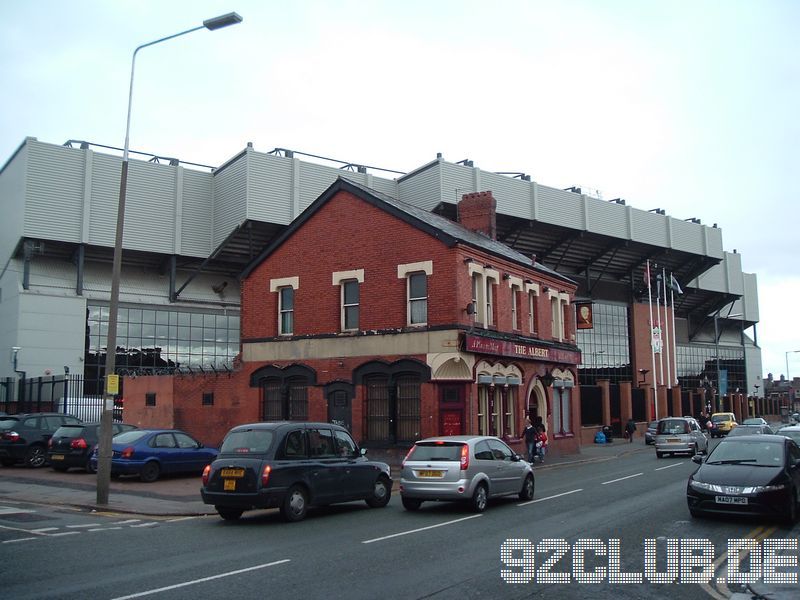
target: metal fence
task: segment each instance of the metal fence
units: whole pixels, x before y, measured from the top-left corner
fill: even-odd
[[[0,412],[11,414],[46,412],[58,412],[75,416],[86,422],[100,421],[103,409],[103,396],[84,394],[84,379],[82,375],[58,375],[23,379],[13,378],[0,379]],[[113,416],[115,421],[122,421],[122,401],[115,401]]]

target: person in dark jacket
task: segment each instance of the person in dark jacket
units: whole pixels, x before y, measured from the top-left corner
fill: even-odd
[[[530,417],[526,417],[525,422],[525,426],[523,434],[527,451],[527,458],[529,463],[533,464],[536,456],[536,444],[538,440],[538,432],[531,422]]]
[[[629,443],[632,443],[634,435],[637,429],[636,424],[633,418],[629,418],[625,426],[625,437],[628,439]]]

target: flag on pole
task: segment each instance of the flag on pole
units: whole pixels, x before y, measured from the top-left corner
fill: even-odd
[[[673,291],[679,294],[683,294],[683,292],[678,282],[672,273],[671,272],[670,279],[670,286]]]

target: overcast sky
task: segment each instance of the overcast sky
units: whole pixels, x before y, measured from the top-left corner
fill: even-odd
[[[524,171],[541,184],[562,188],[580,184],[644,210],[659,207],[675,218],[695,218],[722,227],[724,250],[742,253],[743,270],[758,275],[760,318],[756,334],[763,353],[764,372],[800,374],[800,320],[792,316],[800,300],[797,182],[800,171],[800,2],[795,0],[668,0],[448,1],[162,0],[112,1],[1,0],[0,11],[0,166],[29,135],[54,144],[74,138],[117,147],[123,146],[131,56],[137,46],[201,24],[204,19],[234,11],[245,17],[243,24],[213,32],[203,30],[142,50],[137,57],[130,148],[208,165],[220,165],[252,142],[258,152],[280,147],[406,172],[432,160],[439,151],[450,162],[468,158],[487,171]]]

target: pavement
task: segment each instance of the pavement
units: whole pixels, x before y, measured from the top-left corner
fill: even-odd
[[[163,477],[154,483],[143,483],[137,477],[111,479],[107,504],[98,504],[96,475],[74,470],[64,473],[55,471],[49,468],[31,469],[18,465],[11,467],[0,467],[0,504],[5,500],[47,505],[70,506],[84,510],[135,514],[150,516],[194,516],[216,514],[214,507],[203,503],[200,494],[200,479],[196,476],[183,476]],[[632,452],[653,451],[641,438],[629,443],[620,439],[609,444],[594,444],[583,447],[579,454],[560,456],[548,455],[543,463],[536,462],[534,468],[535,472],[590,462],[610,460]],[[395,492],[399,483],[400,465],[391,465]]]

